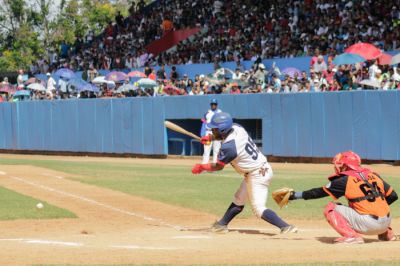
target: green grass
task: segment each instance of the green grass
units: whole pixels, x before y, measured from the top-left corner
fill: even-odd
[[[38,219],[61,218],[76,218],[76,215],[68,211],[51,205],[43,201],[26,196],[7,189],[3,187],[0,187],[0,220],[32,219]],[[43,202],[44,208],[40,210],[36,209],[36,204],[39,202]]]
[[[0,164],[26,164],[46,168],[71,174],[70,178],[81,182],[124,192],[130,194],[189,208],[220,215],[226,210],[242,180],[229,166],[224,171],[213,174],[192,175],[190,166],[170,166],[146,165],[135,162],[136,164],[99,162],[76,162],[57,160],[6,159],[5,159],[0,159]],[[283,186],[293,187],[297,191],[325,185],[327,181],[326,177],[331,173],[328,167],[326,172],[312,170],[299,172],[283,169],[274,169],[274,178],[270,187],[270,191]],[[309,201],[299,200],[292,203],[286,208],[280,211],[269,195],[267,205],[286,218],[301,219],[323,219],[322,210],[324,205],[331,199],[329,198]],[[400,187],[400,180],[391,175],[384,178],[394,187]],[[400,212],[400,205],[395,203],[392,207],[392,215],[397,216]],[[250,208],[245,208],[244,217],[251,215]]]

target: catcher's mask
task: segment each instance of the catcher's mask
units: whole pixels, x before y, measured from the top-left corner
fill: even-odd
[[[334,164],[334,168],[337,175],[338,174],[343,171],[348,170],[346,169],[358,170],[362,169],[361,166],[361,160],[360,156],[352,151],[347,151],[345,152],[339,153],[334,157],[332,163]]]

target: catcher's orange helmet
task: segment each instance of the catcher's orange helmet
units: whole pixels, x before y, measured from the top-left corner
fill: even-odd
[[[347,152],[343,152],[339,153],[334,157],[332,162],[334,165],[335,170],[336,174],[338,174],[343,171],[344,166],[351,169],[356,170],[360,170],[361,168],[361,159],[359,155],[352,151],[345,151]]]

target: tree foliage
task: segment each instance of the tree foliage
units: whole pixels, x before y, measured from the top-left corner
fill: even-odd
[[[28,69],[32,62],[40,58],[46,58],[50,49],[58,50],[62,43],[73,45],[78,37],[83,37],[91,30],[97,35],[101,33],[109,22],[114,20],[117,11],[121,11],[126,16],[129,5],[129,2],[125,0],[114,1],[104,0],[63,0],[59,1],[49,0],[0,0],[0,71],[14,71],[19,68]]]

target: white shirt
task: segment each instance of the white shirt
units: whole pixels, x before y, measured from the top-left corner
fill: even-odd
[[[209,109],[205,115],[204,118],[205,118],[207,123],[210,123],[212,118],[214,114],[222,112],[220,109],[217,109],[213,111],[214,110]]]
[[[369,67],[369,79],[372,80],[376,80],[376,73],[378,69],[379,71],[379,67],[377,65],[373,64],[373,65]]]
[[[393,73],[392,78],[396,81],[400,81],[400,74],[397,72],[397,68],[395,67],[393,67],[394,75]]]
[[[212,118],[215,113],[218,113],[223,112],[219,109],[217,109],[214,111],[210,109],[206,112],[208,113],[205,113],[204,118],[205,119],[207,124],[210,123]],[[206,128],[206,135],[212,134],[212,130],[207,127]]]
[[[50,76],[47,82],[47,89],[48,91],[55,90],[55,87],[56,83],[54,79]]]
[[[256,170],[268,164],[267,159],[260,151],[246,131],[243,127],[237,124],[233,124],[233,131],[229,134],[227,138],[223,140],[220,151],[218,155],[218,162],[224,164],[224,165],[230,163],[238,173],[242,174],[251,172]]]
[[[67,82],[62,79],[60,79],[58,83],[59,83],[60,91],[65,93],[66,91],[67,93]]]
[[[23,75],[19,74],[17,78],[17,84],[19,85],[23,85]]]

